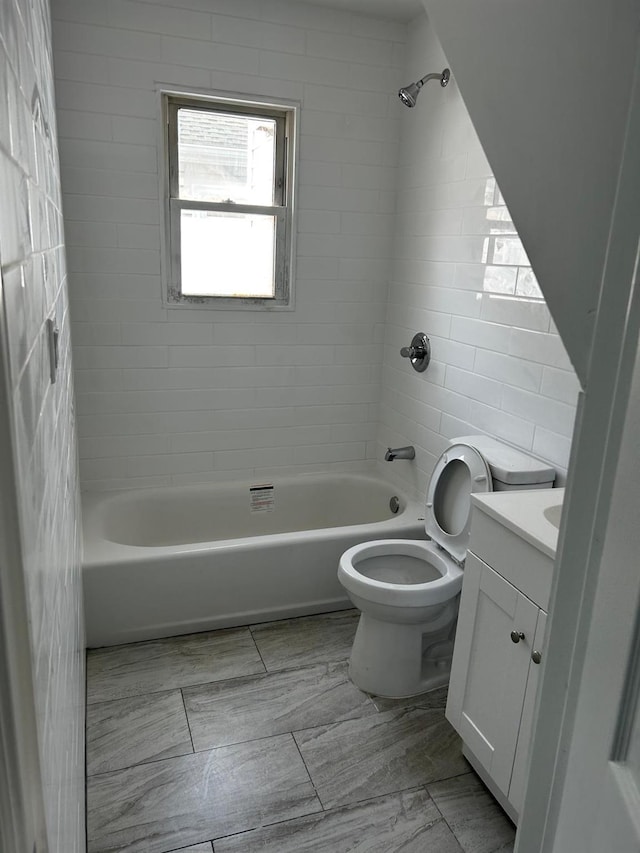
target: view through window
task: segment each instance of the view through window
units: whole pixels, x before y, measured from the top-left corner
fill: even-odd
[[[290,144],[291,110],[235,104],[168,98],[169,239],[171,260],[170,302],[242,301],[287,304],[289,292],[289,254],[291,238],[291,179]]]

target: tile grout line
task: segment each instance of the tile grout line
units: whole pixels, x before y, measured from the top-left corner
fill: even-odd
[[[436,804],[424,785],[418,785],[396,791],[365,798],[361,800],[339,805],[317,812],[312,812],[302,815],[264,823],[259,826],[217,837],[213,841],[214,847],[216,841],[237,837],[265,829],[294,823],[311,818],[321,819],[325,816],[330,816],[335,813],[354,809],[362,805],[408,793],[416,793],[420,791],[425,791],[431,801]],[[436,819],[435,823],[443,819],[442,814],[436,805],[437,810],[441,817]]]
[[[121,649],[129,648],[133,646],[138,647],[146,645],[170,646],[175,644],[176,641],[183,641],[189,638],[201,637],[204,635],[210,635],[226,633],[242,633],[244,629],[250,627],[246,625],[223,627],[199,630],[152,638],[132,640],[127,642],[119,642],[114,644],[86,647],[87,656],[100,656],[105,654],[114,653]]]
[[[463,842],[458,836],[452,824],[448,820],[437,804],[430,791],[429,792],[429,787],[451,779],[455,779],[470,774],[476,775],[472,767],[470,766],[468,771],[464,773],[431,782],[424,786],[425,789],[429,797],[440,814],[459,845],[461,849],[462,853],[474,853],[465,846]]]
[[[193,753],[194,754],[196,753],[191,726],[185,700],[184,693],[184,688],[180,688],[180,693],[188,729]]]
[[[148,696],[157,696],[162,694],[175,692],[182,689],[181,687],[172,687],[155,691],[153,690],[135,694],[108,699],[100,699],[96,701],[87,701],[87,707],[98,705],[107,705],[113,703],[130,700],[141,698]]]
[[[113,702],[122,701],[139,698],[146,696],[155,696],[164,693],[173,692],[184,689],[189,689],[193,687],[201,687],[210,684],[222,683],[226,681],[233,681],[242,678],[249,677],[252,675],[262,675],[266,674],[260,671],[256,673],[246,673],[242,675],[233,676],[222,679],[212,680],[185,685],[183,687],[177,686],[169,688],[164,688],[160,690],[151,690],[117,697],[110,699],[100,699],[87,702],[87,706],[106,704]]]
[[[435,800],[428,789],[429,785],[437,783],[444,780],[438,780],[438,782],[431,782],[423,786],[423,788],[427,794],[430,800],[440,817],[447,827],[460,847],[461,853],[467,853],[466,849],[456,834],[452,826],[447,820],[445,816],[438,806]],[[454,776],[449,778],[455,778]]]
[[[327,810],[319,794],[310,772],[295,736],[293,730],[290,734],[294,743],[299,754],[304,767],[319,803],[321,804],[322,813],[325,813]]]
[[[462,842],[456,833],[453,827],[447,820],[443,814],[442,818],[444,822],[449,829],[459,846],[462,852],[463,853],[468,853],[468,848],[464,846]]]
[[[102,770],[96,773],[89,775],[86,779],[95,779],[99,777],[131,770],[143,767],[152,766],[167,761],[174,761],[177,759],[199,754],[198,752],[194,751],[191,753],[186,752],[179,755],[159,757],[124,766],[109,770]],[[202,750],[201,752],[212,751],[210,750]]]
[[[102,776],[119,773],[137,768],[150,766],[164,762],[173,761],[182,758],[189,758],[215,752],[219,750],[230,749],[269,740],[276,738],[283,738],[294,733],[289,731],[274,735],[266,735],[246,741],[241,741],[230,744],[224,744],[206,749],[200,750],[195,750],[191,753],[186,752],[180,755],[155,758],[112,770],[108,770],[93,774],[88,778],[93,779]]]
[[[246,626],[253,643],[260,658],[262,664],[266,673],[269,673],[270,671],[267,667],[253,632],[251,625]]]

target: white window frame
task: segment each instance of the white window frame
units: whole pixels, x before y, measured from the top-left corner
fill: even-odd
[[[297,157],[297,130],[299,105],[291,102],[274,102],[252,97],[162,91],[163,142],[164,252],[164,273],[163,300],[166,307],[265,310],[292,310],[294,306],[295,208],[295,184]],[[177,115],[181,106],[206,111],[263,117],[276,121],[276,156],[273,205],[252,205],[236,203],[195,201],[178,198],[178,160]],[[270,297],[184,295],[181,290],[180,225],[181,211],[187,209],[265,215],[275,217],[276,232],[274,246],[275,295]]]

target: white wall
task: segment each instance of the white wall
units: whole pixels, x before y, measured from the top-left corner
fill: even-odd
[[[411,24],[408,56],[404,26],[303,4],[280,2],[202,5],[198,0],[91,2],[54,0],[54,40],[78,401],[82,480],[86,488],[114,488],[366,466],[383,457],[385,445],[416,444],[417,465],[384,466],[385,473],[423,492],[434,461],[450,436],[475,430],[498,436],[566,468],[577,384],[543,301],[490,295],[482,287],[495,250],[492,226],[514,232],[510,222],[488,220],[487,214],[507,215],[454,81],[445,91],[432,82],[423,90],[417,109],[404,109],[395,94],[399,84],[444,66],[445,58],[424,17]],[[161,299],[157,82],[299,99],[302,105],[296,311],[277,314],[164,308]],[[397,353],[419,327],[432,337],[435,359],[427,374],[416,375]],[[507,285],[526,286],[526,258],[503,269]],[[395,235],[395,261],[388,313],[385,305]],[[403,161],[398,181],[396,168],[399,149]]]
[[[450,2],[446,0],[422,0],[454,68],[472,118],[490,161],[500,173],[501,184],[578,376],[585,386],[608,233],[600,226],[611,218],[631,84],[638,20],[638,0],[591,0],[587,3],[503,2],[499,0]],[[575,200],[580,198],[580,211],[576,211]]]
[[[560,338],[556,332],[457,87],[454,79],[445,90],[432,81],[423,88],[416,108],[402,112],[396,236],[387,316],[377,458],[382,458],[386,446],[416,445],[416,463],[396,462],[384,467],[389,476],[424,493],[434,462],[452,436],[479,432],[495,436],[555,463],[563,481],[568,463],[578,384]],[[443,68],[448,62],[425,15],[410,25],[404,78],[407,82]],[[426,332],[432,343],[432,362],[426,373],[416,373],[399,353],[417,330]]]
[[[366,464],[373,457],[394,208],[399,105],[396,95],[404,50],[405,26],[282,0],[134,2],[130,0],[53,0],[55,64],[77,388],[82,480],[86,488],[112,488],[293,472]],[[164,308],[161,301],[157,81],[180,87],[238,91],[302,101],[297,262],[296,311],[276,314]]]
[[[50,853],[80,853],[84,848],[84,636],[81,607],[80,570],[81,551],[71,359],[51,59],[49,3],[6,0],[0,4],[0,257],[5,327],[0,329],[1,345],[7,344],[9,359],[8,394],[18,486],[17,498],[29,611],[40,759],[43,781],[48,840]],[[54,316],[60,328],[60,365],[56,384],[50,384],[45,319]]]

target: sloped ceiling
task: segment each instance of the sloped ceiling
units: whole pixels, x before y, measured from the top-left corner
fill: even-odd
[[[550,310],[581,383],[586,384],[591,343],[629,101],[640,5],[634,0],[430,0],[422,0],[445,52],[461,93],[535,271]]]

